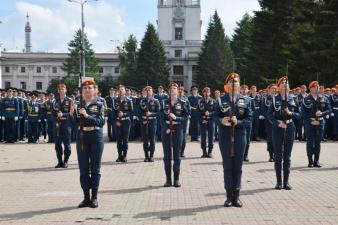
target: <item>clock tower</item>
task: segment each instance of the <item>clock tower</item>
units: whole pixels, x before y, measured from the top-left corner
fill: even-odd
[[[170,68],[170,80],[177,82],[184,86],[186,90],[190,91],[190,88],[193,83],[193,77],[196,72],[198,57],[201,47],[202,42],[201,39],[201,13],[200,0],[158,0],[158,31],[159,37],[162,42],[163,43]]]

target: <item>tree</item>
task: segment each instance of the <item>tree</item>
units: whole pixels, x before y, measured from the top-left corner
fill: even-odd
[[[143,39],[141,44],[137,59],[137,73],[134,77],[132,83],[134,87],[140,89],[144,87],[147,83],[151,86],[156,87],[160,85],[167,85],[169,82],[169,68],[168,66],[164,48],[153,25],[149,23]]]
[[[197,73],[194,79],[195,83],[202,87],[209,86],[213,90],[220,89],[223,87],[225,76],[233,70],[233,55],[231,50],[230,43],[229,39],[225,35],[224,28],[220,18],[216,10],[214,14],[209,23],[207,33],[203,42],[201,50],[198,61],[197,69]]]
[[[80,71],[80,61],[82,45],[81,44],[81,30],[77,30],[73,40],[71,40],[68,44],[68,50],[69,52],[68,57],[65,61],[63,65],[62,69],[68,73],[66,74],[70,76],[73,75],[78,75]],[[99,69],[98,62],[94,55],[95,55],[95,53],[88,39],[86,34],[84,34],[85,52],[85,67],[86,75],[90,76],[99,73]]]
[[[137,40],[135,36],[131,35],[130,35],[127,41],[124,42],[123,46],[119,50],[120,70],[119,82],[128,86],[133,85],[134,85],[134,80],[137,75]]]
[[[250,75],[249,71],[249,67],[250,63],[248,59],[251,47],[251,41],[253,25],[253,19],[250,15],[246,13],[238,23],[237,21],[237,27],[235,28],[231,43],[231,48],[233,52],[236,65],[236,71],[242,76],[242,80],[247,80]]]
[[[315,64],[317,67],[317,71],[320,75],[319,82],[328,85],[333,85],[338,83],[338,2],[333,0],[323,0],[318,2],[318,11],[317,11],[315,27],[314,26],[315,33],[313,43],[315,43],[315,49],[316,55],[314,58]]]
[[[72,92],[76,86],[77,88],[79,81],[80,65],[80,61],[81,53],[80,55],[81,45],[81,29],[75,32],[74,39],[68,43],[68,57],[63,64],[62,70],[63,70],[67,73],[66,77],[63,77],[59,79],[52,79],[47,90],[55,92],[57,91],[57,84],[62,83],[67,85],[68,94]],[[85,33],[84,37],[85,47],[85,65],[86,77],[93,77],[96,83],[100,82],[101,78],[99,70],[98,62],[94,55],[95,53]]]
[[[244,75],[250,83],[255,83],[261,88],[265,88],[267,84],[273,82],[279,77],[288,73],[291,85],[294,86],[305,84],[317,78],[317,73],[319,73],[319,81],[323,84],[330,85],[338,81],[338,13],[338,2],[330,0],[287,0],[283,1],[275,0],[259,0],[261,10],[255,12],[254,16],[250,19],[246,14],[240,22],[239,22],[231,43],[235,56],[239,72]]]

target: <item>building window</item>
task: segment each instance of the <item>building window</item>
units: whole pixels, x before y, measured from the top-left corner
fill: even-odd
[[[102,75],[104,71],[103,67],[102,66],[101,68],[100,66],[99,71]]]
[[[193,65],[192,68],[192,74],[195,75],[197,73],[198,67],[197,65]]]
[[[41,73],[41,67],[37,67],[37,73]]]
[[[10,72],[10,67],[6,66],[5,68],[5,72],[8,73]]]
[[[181,58],[182,56],[182,50],[175,50],[175,57],[177,58]]]
[[[115,67],[115,74],[119,74],[119,67]]]
[[[175,28],[175,40],[183,40],[183,28]]]
[[[52,73],[57,73],[57,67],[52,67]]]
[[[176,75],[183,75],[184,73],[184,66],[173,66],[173,74]]]
[[[26,72],[26,68],[25,67],[21,67],[21,73],[25,73]]]
[[[36,90],[42,90],[42,82],[36,82]]]
[[[5,83],[5,89],[9,88],[10,86],[11,88],[11,82],[7,81]]]
[[[26,82],[20,82],[20,89],[24,90],[28,89],[27,88]]]

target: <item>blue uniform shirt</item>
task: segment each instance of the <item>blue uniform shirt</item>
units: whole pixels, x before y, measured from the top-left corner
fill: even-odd
[[[215,114],[215,115],[219,120],[220,124],[222,123],[222,119],[225,117],[231,117],[232,115],[232,111],[235,110],[234,113],[237,119],[237,124],[236,128],[242,128],[250,125],[251,123],[252,111],[249,98],[240,94],[237,95],[237,98],[235,102],[235,109],[232,108],[232,105],[230,97],[228,94],[224,94],[221,98],[221,102],[217,107]]]
[[[3,99],[3,116],[6,118],[11,118],[18,117],[19,115],[19,104],[17,99],[13,97],[9,98],[10,97],[7,97]]]
[[[305,123],[311,123],[311,121],[315,120],[319,120],[322,125],[323,123],[323,118],[324,118],[331,113],[331,108],[328,99],[323,95],[319,94],[316,101],[310,93],[308,96],[303,99],[303,104],[301,110],[303,119],[304,117]],[[318,118],[317,119],[315,114],[318,110],[322,112],[322,116]]]
[[[293,120],[299,119],[300,117],[300,108],[298,104],[297,98],[293,95],[288,94],[287,97],[287,101],[283,100],[281,95],[277,93],[277,95],[273,97],[273,101],[268,111],[268,118],[276,128],[277,127],[279,126],[280,122],[284,121],[285,123],[289,123]],[[290,115],[286,115],[285,111],[283,111],[287,107],[292,114]]]

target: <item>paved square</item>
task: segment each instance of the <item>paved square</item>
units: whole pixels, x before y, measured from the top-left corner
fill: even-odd
[[[156,161],[152,163],[143,163],[142,143],[130,143],[129,164],[116,164],[115,160],[117,156],[115,143],[105,144],[102,169],[101,187],[98,198],[100,207],[96,209],[78,209],[77,205],[82,199],[82,192],[80,188],[75,146],[71,145],[73,151],[68,169],[53,169],[56,162],[54,146],[49,144],[29,144],[0,145],[0,224],[123,224],[198,224],[202,225],[235,224],[338,224],[338,143],[323,143],[321,161],[325,166],[320,169],[308,169],[305,151],[305,143],[295,143],[292,158],[292,170],[290,182],[295,190],[289,191],[278,191],[273,189],[275,182],[273,163],[267,162],[268,156],[265,142],[251,144],[250,158],[251,162],[244,165],[242,200],[245,206],[241,209],[222,207],[225,197],[225,192],[223,188],[223,177],[220,153],[216,143],[213,159],[200,159],[201,151],[198,143],[189,143],[186,150],[187,158],[182,161],[182,188],[162,188],[165,178],[162,159],[162,147],[159,142],[156,147]]]

